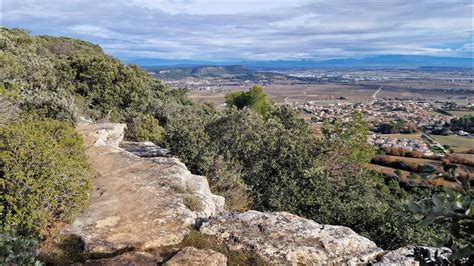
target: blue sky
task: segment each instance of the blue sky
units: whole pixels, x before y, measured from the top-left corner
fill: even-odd
[[[426,0],[376,0],[370,1],[308,0],[266,0],[262,1],[236,0],[125,0],[2,0],[1,19],[2,26],[29,29],[34,34],[60,35],[84,39],[101,45],[106,52],[125,60],[141,58],[186,59],[215,61],[224,60],[276,60],[322,59],[356,57],[391,54],[473,57],[473,5],[471,0]]]

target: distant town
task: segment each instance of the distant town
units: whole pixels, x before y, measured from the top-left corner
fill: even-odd
[[[276,69],[251,69],[234,64],[233,66],[206,66],[147,68],[150,73],[173,88],[186,88],[194,101],[204,103],[212,103],[218,108],[225,108],[224,95],[232,91],[245,90],[256,85],[262,86],[269,99],[278,104],[293,105],[310,124],[316,134],[320,134],[324,122],[333,123],[338,119],[349,121],[352,113],[356,111],[362,113],[370,129],[367,143],[376,147],[378,154],[372,161],[370,168],[386,176],[396,178],[402,183],[428,183],[432,185],[458,186],[461,178],[467,178],[474,182],[474,70],[467,68],[427,67],[409,68],[340,68],[300,69],[296,68]],[[455,172],[449,172],[453,167],[457,168]]]

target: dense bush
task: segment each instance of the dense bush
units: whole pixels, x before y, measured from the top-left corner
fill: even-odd
[[[474,116],[472,115],[466,115],[461,117],[452,119],[450,122],[450,129],[454,131],[462,130],[470,133],[474,133]]]
[[[141,142],[146,141],[150,141],[158,145],[162,143],[164,137],[163,134],[163,129],[160,125],[158,121],[152,115],[148,114],[138,115],[133,117],[128,120],[127,127],[126,135],[127,137]]]
[[[13,232],[2,232],[0,235],[0,264],[5,265],[42,265],[37,258],[36,249],[37,245],[37,241],[30,239],[24,237]]]
[[[53,230],[56,224],[67,220],[87,204],[88,194],[90,188],[91,171],[85,157],[82,139],[68,123],[52,120],[40,120],[36,121],[24,121],[0,127],[0,174],[1,194],[0,199],[2,211],[2,232],[14,229],[23,235],[34,237],[44,237]]]
[[[266,98],[266,96],[263,91],[263,88],[259,86],[254,86],[248,91],[239,91],[228,93],[225,97],[225,101],[227,105],[231,106],[235,106],[240,109],[247,107],[253,110],[258,113],[263,114],[271,107],[271,105]]]
[[[211,190],[214,191],[225,198],[225,208],[229,211],[245,211],[249,209],[252,203],[252,199],[250,195],[250,191],[245,183],[241,178],[240,174],[241,170],[240,166],[225,161],[220,157],[216,157],[213,161],[210,171],[208,173],[208,177]]]

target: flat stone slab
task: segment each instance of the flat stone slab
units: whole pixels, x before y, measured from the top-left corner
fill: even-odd
[[[310,220],[284,212],[266,213],[255,211],[249,211],[244,213],[222,215],[218,217],[211,217],[209,221],[203,224],[200,229],[203,234],[217,237],[233,250],[243,250],[256,253],[265,260],[275,264],[288,265],[356,264],[374,261],[383,251],[374,242],[357,234],[349,228],[341,226],[322,225]]]
[[[82,122],[77,125],[77,130],[83,135],[87,149],[86,153],[90,162],[97,173],[97,177],[93,180],[94,188],[90,196],[90,203],[88,208],[74,220],[72,224],[65,227],[62,233],[77,235],[83,239],[86,253],[96,253],[103,254],[114,253],[129,249],[142,250],[172,245],[180,243],[197,217],[207,217],[216,213],[223,208],[224,199],[211,193],[205,177],[192,175],[180,161],[174,158],[141,158],[120,148],[119,144],[123,139],[124,126],[120,124],[95,124]],[[203,207],[202,211],[192,211],[184,203],[184,195],[192,194],[201,201]],[[178,186],[186,188],[186,193],[173,188]]]
[[[157,145],[152,142],[140,142],[124,141],[120,143],[120,147],[125,150],[140,157],[164,157],[168,155],[169,152],[170,151]]]

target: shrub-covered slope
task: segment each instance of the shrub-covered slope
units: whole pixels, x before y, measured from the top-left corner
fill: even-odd
[[[187,97],[185,89],[171,90],[136,66],[123,64],[118,60],[103,53],[99,47],[86,42],[66,38],[33,36],[24,31],[2,28],[0,36],[0,114],[0,123],[6,127],[37,127],[39,132],[46,132],[51,119],[63,127],[70,126],[78,115],[86,115],[94,119],[129,123],[128,138],[154,141],[168,148],[187,165],[192,172],[207,176],[213,191],[226,197],[228,210],[245,210],[251,207],[258,210],[287,211],[324,223],[348,226],[385,248],[395,248],[408,244],[431,244],[436,231],[415,222],[421,217],[403,215],[404,211],[400,203],[408,194],[395,182],[385,182],[381,177],[366,169],[365,165],[372,158],[373,150],[366,143],[367,125],[357,113],[350,122],[340,122],[326,127],[323,138],[316,138],[305,121],[301,119],[293,108],[286,106],[276,106],[268,102],[261,88],[255,88],[247,93],[229,95],[227,99],[231,107],[224,112],[217,112],[213,106],[192,103]],[[59,143],[64,136],[54,135],[49,136]],[[430,195],[431,191],[421,188],[417,193]],[[40,168],[36,168],[39,176],[49,175]],[[2,164],[2,185],[7,180]],[[21,174],[7,178],[22,179]],[[4,145],[0,152],[9,151]],[[79,174],[76,180],[82,180]]]

